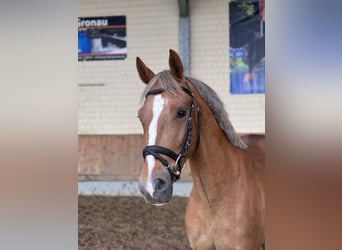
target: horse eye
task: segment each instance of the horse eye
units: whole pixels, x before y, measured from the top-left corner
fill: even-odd
[[[182,109],[178,109],[177,114],[177,118],[182,118],[186,116],[186,110]]]

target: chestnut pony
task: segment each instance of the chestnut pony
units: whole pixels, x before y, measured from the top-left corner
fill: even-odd
[[[155,75],[138,57],[136,61],[139,75],[142,81],[147,84],[143,95],[146,99],[139,111],[138,116],[142,124],[144,132],[145,147],[142,152],[145,159],[139,179],[139,188],[146,201],[154,205],[164,205],[172,198],[173,183],[178,180],[182,171],[185,161],[189,160],[193,182],[193,187],[187,205],[185,217],[185,223],[187,235],[190,245],[194,249],[218,249],[259,250],[264,244],[264,228],[265,198],[263,182],[264,162],[264,136],[258,135],[247,135],[240,138],[236,133],[221,102],[216,94],[209,86],[198,80],[183,75],[183,65],[176,51],[170,50],[169,61],[169,69]]]

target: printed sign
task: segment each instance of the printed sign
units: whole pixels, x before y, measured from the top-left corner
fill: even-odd
[[[237,0],[233,1],[230,1],[229,6],[230,13],[229,17],[230,27],[230,49],[229,53],[230,65],[230,94],[237,94],[265,93],[265,27],[264,4],[264,0],[253,0],[249,1],[243,0]]]
[[[78,60],[81,61],[104,60],[110,60],[125,59],[127,56],[126,27],[126,16],[105,16],[103,17],[82,17],[78,18]]]

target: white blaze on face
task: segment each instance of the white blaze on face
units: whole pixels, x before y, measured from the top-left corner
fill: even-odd
[[[155,95],[153,101],[153,107],[152,109],[153,113],[153,117],[149,126],[148,135],[148,145],[155,145],[156,141],[157,134],[158,122],[160,115],[164,107],[164,102],[165,104],[163,97],[160,95]],[[146,190],[151,194],[149,195],[153,196],[154,190],[152,183],[152,172],[155,165],[155,158],[151,155],[147,155],[146,158],[147,163],[148,167],[148,176],[146,184]]]

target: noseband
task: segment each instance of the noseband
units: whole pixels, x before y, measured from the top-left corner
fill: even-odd
[[[177,181],[180,177],[180,175],[184,167],[183,159],[187,158],[188,151],[191,141],[193,117],[195,107],[194,98],[193,94],[190,89],[183,87],[182,86],[182,90],[190,96],[192,100],[191,99],[190,111],[187,124],[186,133],[181,150],[178,154],[171,150],[167,148],[155,145],[146,146],[143,150],[143,155],[144,159],[147,155],[151,155],[157,159],[162,163],[164,167],[166,167],[169,172],[172,181]],[[197,107],[197,141],[196,148],[198,147],[200,139],[200,111]],[[146,98],[149,95],[155,95],[166,91],[162,88],[158,88],[150,91],[146,94]],[[161,154],[165,155],[169,157],[175,161],[175,165],[171,165],[166,159],[161,156]]]

